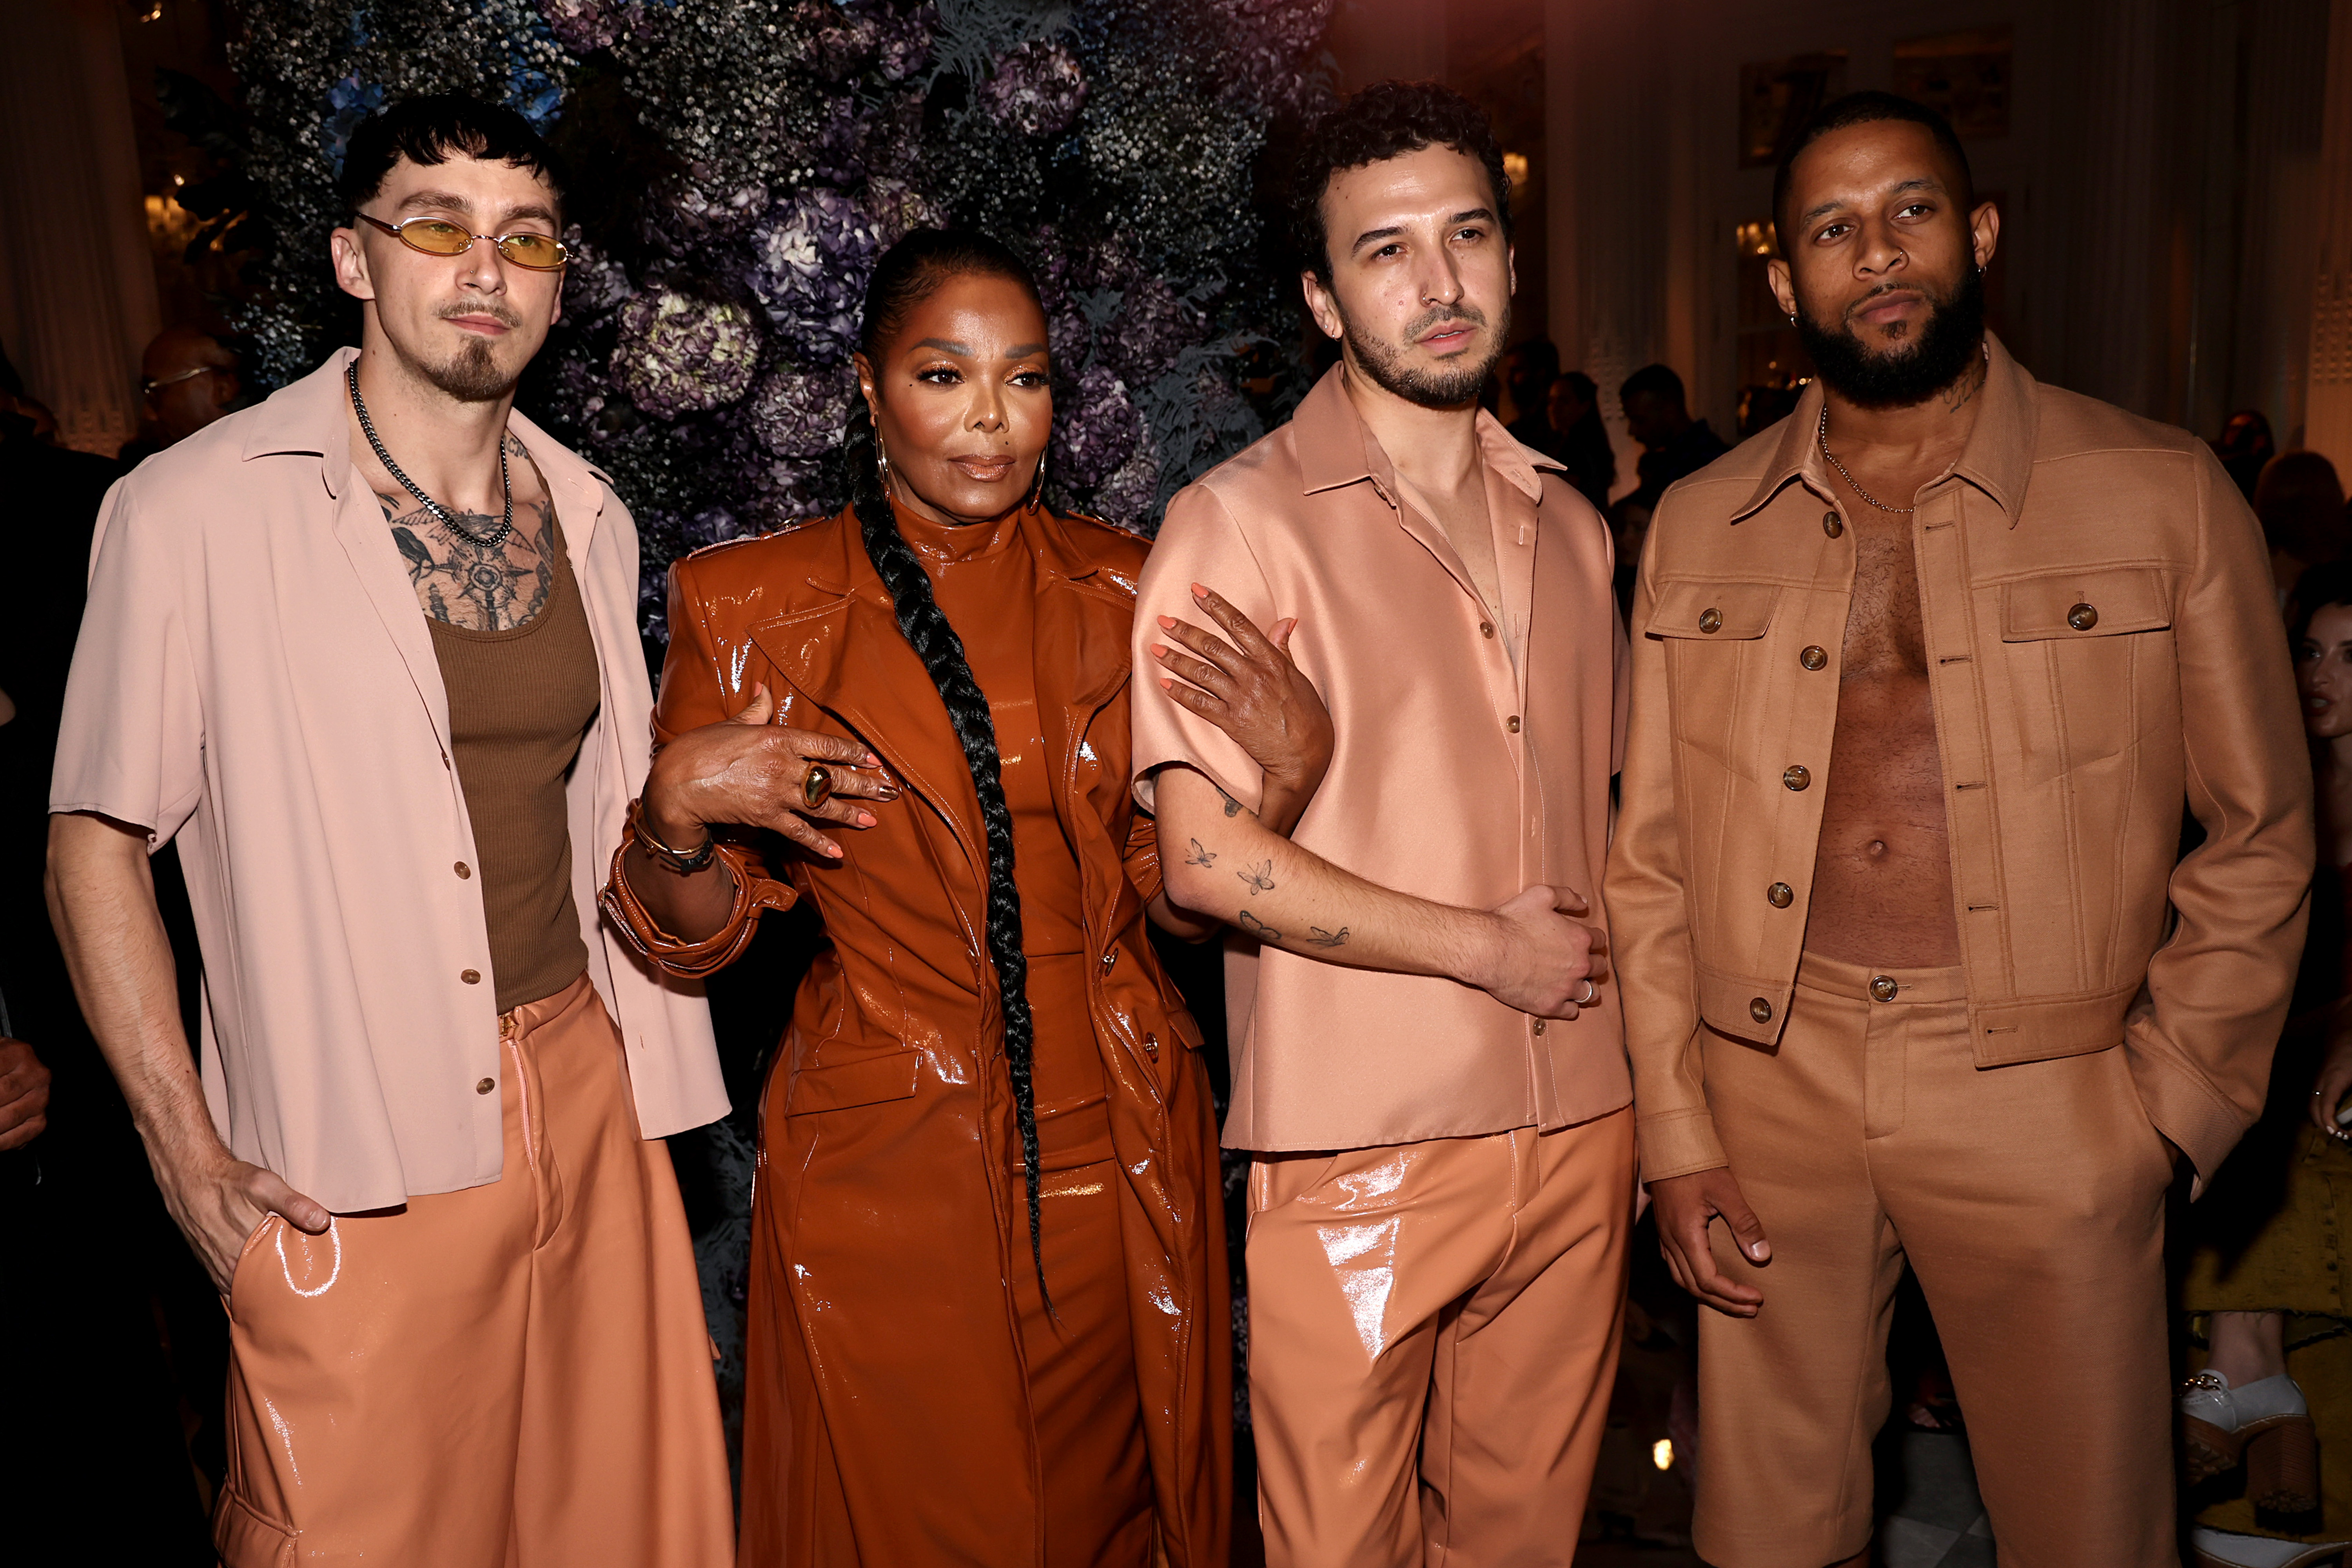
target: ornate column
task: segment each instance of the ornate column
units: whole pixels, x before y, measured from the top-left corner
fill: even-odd
[[[137,428],[139,355],[160,324],[115,5],[110,0],[7,0],[0,5],[0,268],[5,269],[6,350],[31,394],[55,410],[66,444],[110,455]]]
[[[2334,0],[2327,42],[2328,57],[2317,198],[2320,204],[2320,247],[2314,291],[2305,423],[2302,444],[2328,455],[2341,473],[2352,474],[2352,0]]]

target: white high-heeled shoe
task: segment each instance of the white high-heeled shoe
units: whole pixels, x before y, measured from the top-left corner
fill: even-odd
[[[2200,1527],[2191,1531],[2191,1546],[2198,1568],[2315,1568],[2352,1549],[2352,1541],[2311,1543],[2233,1533]]]
[[[2193,1485],[2243,1464],[2247,1467],[2247,1495],[2258,1508],[2288,1514],[2305,1513],[2319,1505],[2316,1437],[2304,1394],[2289,1375],[2280,1375],[2233,1387],[2222,1375],[2207,1369],[2185,1383],[2179,1402],[2188,1480]]]

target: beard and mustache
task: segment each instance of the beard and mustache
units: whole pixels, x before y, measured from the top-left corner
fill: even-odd
[[[417,371],[436,389],[459,402],[492,402],[507,396],[518,383],[523,364],[505,365],[498,348],[512,339],[489,340],[469,335],[451,356],[437,362],[417,361]],[[500,300],[479,302],[461,302],[443,307],[435,313],[441,319],[459,316],[488,316],[512,329],[523,326],[521,316]]]
[[[1913,339],[1895,350],[1882,350],[1868,347],[1847,321],[1878,295],[1898,286],[1890,284],[1855,302],[1836,329],[1821,327],[1801,298],[1796,324],[1800,338],[1823,383],[1858,407],[1873,410],[1916,405],[1956,382],[1979,353],[1984,333],[1985,301],[1981,269],[1970,267],[1955,287],[1943,292],[1912,282],[1932,308]]]
[[[1379,340],[1360,331],[1343,306],[1339,308],[1345,339],[1358,363],[1378,386],[1408,402],[1430,409],[1456,408],[1475,399],[1502,353],[1509,325],[1508,305],[1506,301],[1499,328],[1486,339],[1486,351],[1473,361],[1466,359],[1428,369],[1408,361],[1409,346],[1432,329],[1452,320],[1484,329],[1488,324],[1486,313],[1465,304],[1435,307],[1407,325],[1402,332],[1402,344]]]

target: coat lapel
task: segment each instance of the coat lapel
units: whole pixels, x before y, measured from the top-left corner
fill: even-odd
[[[1080,777],[1081,758],[1091,757],[1087,734],[1096,718],[1126,687],[1132,674],[1129,639],[1133,608],[1127,597],[1097,582],[1100,563],[1079,559],[1058,521],[1040,508],[1023,518],[1024,532],[1035,561],[1037,597],[1033,659],[1034,680],[1055,786],[1055,805],[1087,873],[1123,866],[1124,844],[1110,844],[1099,804],[1089,800]],[[1109,912],[1116,900],[1101,887],[1090,887],[1089,912]]]

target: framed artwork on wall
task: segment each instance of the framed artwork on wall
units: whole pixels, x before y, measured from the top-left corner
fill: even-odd
[[[2009,25],[1902,39],[1895,45],[1895,91],[1943,113],[1963,139],[1984,139],[2006,136],[2010,129],[2012,74],[2012,34]]]
[[[1775,166],[1787,142],[1822,104],[1845,91],[1846,51],[1835,50],[1797,55],[1780,59],[1744,64],[1740,69],[1739,164],[1741,168]]]

